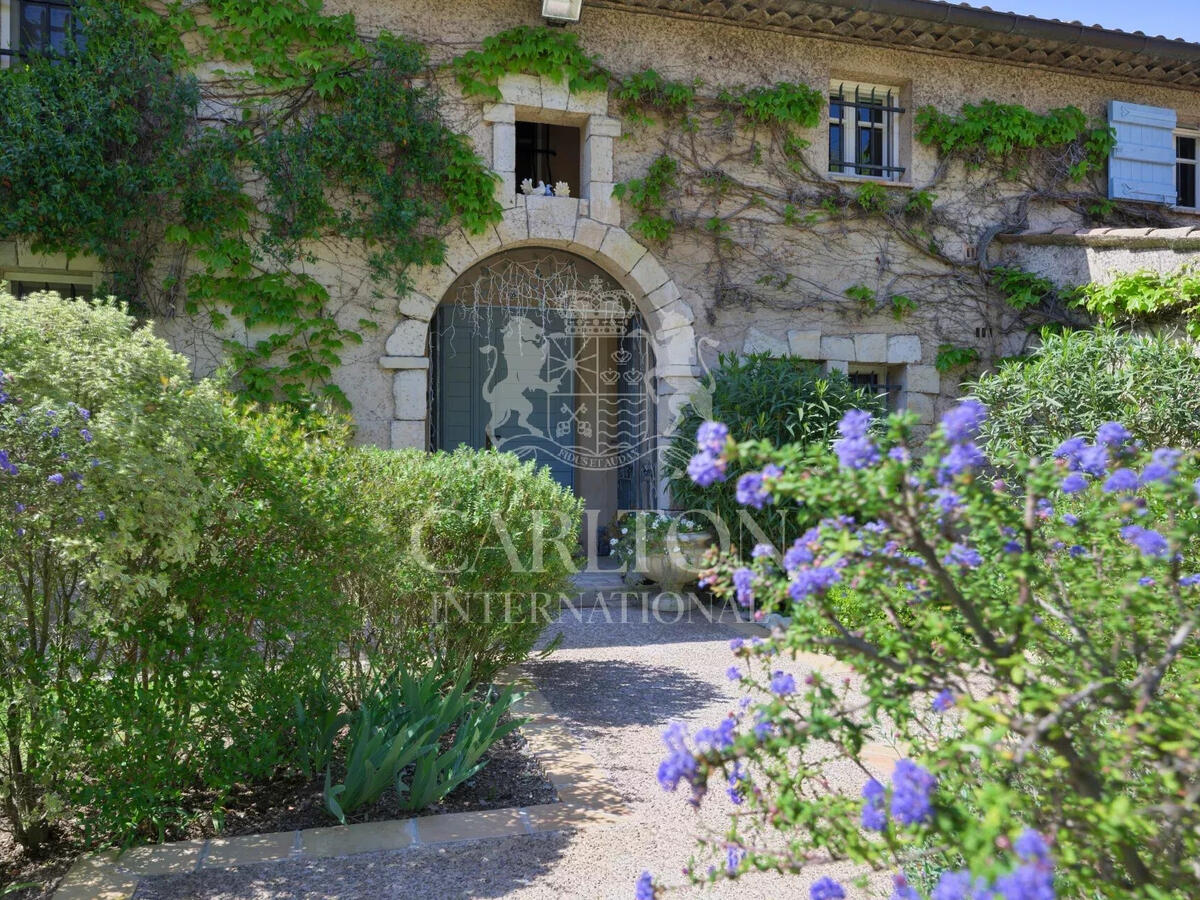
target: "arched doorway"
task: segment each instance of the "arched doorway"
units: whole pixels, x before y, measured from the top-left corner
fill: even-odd
[[[431,322],[430,436],[435,449],[452,449],[461,445],[512,452],[548,467],[555,478],[583,498],[591,521],[602,526],[612,521],[618,510],[654,507],[657,493],[656,346],[631,295],[600,267],[566,251],[527,247],[498,253],[464,271],[446,293]]]

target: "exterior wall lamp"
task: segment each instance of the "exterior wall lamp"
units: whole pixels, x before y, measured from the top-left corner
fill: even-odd
[[[552,24],[561,25],[571,22],[579,22],[583,0],[543,0],[542,7],[542,16]]]

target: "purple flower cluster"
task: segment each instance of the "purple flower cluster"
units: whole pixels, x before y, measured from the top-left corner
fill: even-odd
[[[833,443],[833,449],[838,459],[841,468],[857,470],[866,468],[879,462],[881,457],[878,449],[867,435],[873,418],[870,413],[860,410],[850,410],[843,417],[838,426],[838,430],[841,437]]]
[[[719,481],[724,481],[726,476],[726,461],[724,453],[729,440],[729,432],[727,426],[719,422],[706,421],[698,428],[696,436],[698,451],[690,460],[687,469],[688,477],[699,486],[708,487]]]
[[[787,696],[795,692],[795,678],[791,675],[780,670],[774,672],[770,681],[770,690],[778,696],[782,697]]]
[[[909,884],[905,876],[901,873],[897,873],[893,878],[893,893],[890,895],[889,900],[921,900],[920,895],[914,887]]]
[[[1132,434],[1120,423],[1110,420],[1099,427],[1096,434],[1096,443],[1104,445],[1115,451],[1120,451],[1128,443],[1132,441]]]
[[[1166,538],[1156,530],[1146,529],[1136,525],[1130,525],[1121,529],[1121,537],[1134,546],[1145,556],[1154,557],[1162,557],[1167,555],[1169,548]]]
[[[991,884],[983,877],[973,878],[967,870],[943,871],[928,900],[1056,900],[1053,879],[1053,861],[1047,844],[1041,834],[1027,828],[1014,843],[1014,848],[1021,863],[1012,871],[999,877]]]
[[[761,472],[746,473],[739,478],[736,490],[736,497],[739,503],[761,510],[768,503],[773,502],[774,498],[768,489],[764,487],[764,481],[776,479],[783,474],[782,469],[772,464],[768,464]]]
[[[788,589],[789,596],[795,601],[799,601],[811,595],[824,593],[835,583],[841,580],[841,576],[837,569],[829,566],[816,566],[799,570],[794,573]]]
[[[643,871],[637,880],[635,887],[635,900],[654,900],[655,894],[655,890],[651,874],[647,871]]]
[[[978,550],[961,543],[953,543],[942,560],[943,564],[949,566],[959,566],[972,569],[977,568],[982,564],[982,558]]]
[[[10,459],[6,451],[0,449],[0,472],[8,475],[15,476],[19,474],[19,469]]]
[[[731,802],[735,805],[741,805],[744,801],[744,790],[751,784],[741,761],[736,761],[728,777],[728,786],[726,792]]]
[[[932,708],[935,712],[942,713],[954,706],[956,702],[956,698],[954,694],[950,689],[946,688],[939,692],[935,697],[932,703]]]
[[[891,817],[903,825],[919,824],[928,820],[932,815],[931,797],[936,784],[936,779],[933,775],[913,761],[908,759],[897,760],[892,776]]]
[[[1103,491],[1108,493],[1136,491],[1139,486],[1139,479],[1136,473],[1130,469],[1122,467],[1113,471],[1103,485]]]
[[[1141,478],[1142,484],[1159,483],[1168,484],[1174,479],[1178,459],[1182,455],[1180,451],[1168,448],[1159,448],[1152,452],[1151,460],[1142,471]]]
[[[884,831],[887,825],[887,817],[885,809],[885,787],[875,779],[870,779],[862,789],[863,804],[860,821],[864,829],[875,831]]]
[[[733,746],[736,734],[735,730],[736,724],[733,718],[725,718],[714,728],[703,728],[694,735],[696,744],[719,750],[727,749]]]
[[[753,587],[755,579],[755,573],[747,567],[741,567],[734,571],[732,577],[738,603],[744,607],[749,607],[753,601],[754,597]]]
[[[980,428],[987,417],[987,407],[972,398],[963,401],[956,407],[947,412],[942,419],[942,428],[947,440],[953,443],[964,443],[973,439],[978,433]]]
[[[697,764],[695,757],[686,745],[687,733],[685,726],[679,722],[673,722],[663,731],[663,739],[668,749],[668,753],[661,763],[658,772],[658,780],[664,791],[675,791],[680,781],[687,781],[690,785],[696,776]]]
[[[844,888],[836,881],[826,876],[813,883],[810,888],[810,900],[843,900],[846,896]]]

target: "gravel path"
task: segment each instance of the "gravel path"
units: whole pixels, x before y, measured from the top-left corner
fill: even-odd
[[[527,665],[544,697],[606,771],[613,786],[630,801],[630,813],[615,824],[593,824],[574,831],[312,861],[290,862],[148,880],[139,887],[135,900],[322,898],[391,898],[409,900],[506,897],[533,900],[553,898],[632,898],[635,879],[646,868],[668,883],[683,885],[680,871],[695,848],[695,835],[703,830],[722,831],[730,805],[717,789],[698,812],[685,803],[685,793],[667,794],[657,784],[656,771],[663,754],[661,731],[671,719],[685,720],[692,729],[719,722],[739,697],[724,674],[732,661],[727,644],[738,632],[729,624],[708,621],[698,612],[677,622],[657,622],[634,606],[622,620],[619,606],[568,611],[546,635],[563,632],[562,646],[551,656]],[[847,869],[830,865],[799,879],[760,875],[702,891],[686,888],[672,896],[735,898],[808,898],[808,883],[823,874],[847,878]],[[834,778],[839,789],[858,791],[863,777],[847,771]],[[803,676],[804,664],[780,665]]]

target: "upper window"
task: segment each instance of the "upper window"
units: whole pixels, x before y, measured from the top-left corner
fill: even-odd
[[[30,294],[39,292],[50,291],[57,292],[61,297],[74,300],[83,299],[91,299],[93,295],[91,283],[82,283],[59,281],[43,281],[26,278],[11,280],[9,289],[16,298],[23,299]]]
[[[565,185],[569,196],[579,196],[581,185],[581,133],[579,128],[567,126],[517,120],[515,130],[515,174],[518,187],[527,180],[535,186],[540,184],[555,192],[557,185]]]
[[[830,95],[829,168],[830,173],[857,175],[895,181],[906,171],[898,163],[898,118],[905,111],[899,104],[899,88],[848,82],[832,82]]]
[[[79,42],[78,22],[72,3],[59,0],[13,0],[11,5],[12,13],[9,45],[2,53],[12,56],[26,56],[34,54],[64,55],[73,40]]]
[[[1198,152],[1200,145],[1200,132],[1175,132],[1176,156],[1177,206],[1193,209],[1200,207],[1197,195],[1197,172],[1199,159]]]
[[[900,393],[902,389],[900,370],[895,366],[861,366],[851,365],[846,373],[851,386],[882,396],[887,409],[893,412],[898,410]]]

